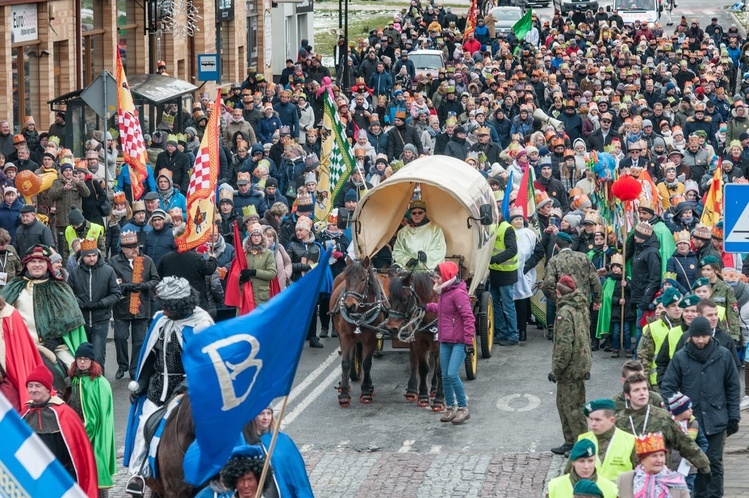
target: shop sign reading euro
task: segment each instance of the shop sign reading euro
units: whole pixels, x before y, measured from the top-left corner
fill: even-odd
[[[11,6],[11,43],[15,44],[25,42],[34,41],[38,39],[38,27],[37,4],[26,4],[22,5],[15,5]]]

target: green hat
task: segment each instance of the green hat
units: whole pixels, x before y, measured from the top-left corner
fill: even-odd
[[[721,261],[717,256],[712,255],[708,255],[699,260],[699,266],[702,267],[709,265],[715,265],[722,266]]]
[[[565,241],[569,243],[572,243],[573,241],[570,235],[565,232],[561,232],[561,231],[557,233],[557,238]]]
[[[680,302],[679,305],[681,308],[685,308],[698,305],[697,304],[701,299],[697,296],[693,294],[689,294],[685,296],[684,296]]]
[[[680,301],[682,297],[678,290],[673,287],[668,287],[658,299],[659,302],[665,307],[669,306]]]
[[[456,92],[456,88],[453,86],[448,86],[446,90],[446,93],[450,94],[454,94]]]
[[[589,402],[585,404],[583,408],[583,412],[586,417],[589,417],[591,413],[600,410],[609,410],[616,411],[616,407],[614,401],[609,398],[601,398]]]
[[[586,479],[582,479],[575,483],[573,490],[573,496],[581,495],[586,496],[593,496],[604,497],[603,493],[596,483],[590,480]]]
[[[582,439],[575,444],[570,452],[569,458],[571,462],[582,458],[586,458],[591,457],[596,455],[596,451],[595,444],[591,441],[587,439]]]
[[[699,137],[703,138],[707,138],[707,133],[703,130],[697,130],[694,134]]]
[[[698,288],[703,286],[710,285],[710,281],[706,278],[704,277],[703,277],[696,279],[692,286],[691,290],[694,290]]]

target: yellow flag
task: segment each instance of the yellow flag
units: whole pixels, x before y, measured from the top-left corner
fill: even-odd
[[[713,180],[710,186],[704,202],[704,209],[700,221],[701,224],[709,227],[715,226],[722,217],[723,192],[722,179],[722,158],[715,169]]]

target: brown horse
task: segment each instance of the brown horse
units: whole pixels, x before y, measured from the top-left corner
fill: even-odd
[[[341,359],[342,377],[339,387],[339,406],[348,407],[351,401],[349,379],[358,380],[358,368],[362,371],[362,376],[360,402],[364,404],[373,403],[374,388],[370,374],[373,354],[377,347],[376,327],[385,320],[383,303],[387,301],[382,291],[375,270],[370,265],[369,258],[362,261],[356,261],[348,265],[341,275],[329,301],[333,326],[338,335],[341,349]],[[354,375],[351,374],[354,366]]]
[[[405,396],[408,401],[418,401],[418,406],[425,407],[430,405],[430,395],[434,397],[431,410],[439,412],[445,409],[439,354],[439,343],[435,340],[436,315],[424,312],[424,304],[436,301],[438,297],[433,288],[433,283],[428,274],[420,272],[408,272],[404,274],[391,277],[388,289],[390,305],[386,327],[395,337],[409,344],[411,371]],[[427,386],[430,368],[430,356],[434,357],[434,366],[430,390]]]
[[[146,484],[150,488],[152,497],[159,498],[179,498],[196,496],[200,489],[192,486],[185,481],[182,464],[186,451],[195,438],[195,429],[189,396],[184,394],[180,403],[168,416],[159,445],[156,459],[158,472],[156,478],[150,477],[146,479]]]

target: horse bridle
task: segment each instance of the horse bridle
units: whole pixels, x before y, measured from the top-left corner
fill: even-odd
[[[389,309],[387,313],[390,318],[400,319],[406,323],[399,329],[397,336],[398,340],[405,342],[412,342],[416,332],[429,330],[436,324],[437,320],[436,318],[425,325],[421,324],[426,313],[425,309],[421,306],[421,301],[412,284],[408,286],[410,294],[406,302],[406,311],[400,312]],[[409,309],[408,303],[413,300],[413,304]]]
[[[379,315],[383,311],[389,311],[389,301],[382,291],[379,281],[375,276],[373,279],[378,283],[374,286],[375,302],[364,302],[369,292],[372,278],[372,269],[370,268],[366,270],[367,276],[365,281],[363,294],[352,290],[345,289],[340,298],[339,305],[341,315],[346,322],[356,326],[354,333],[361,334],[361,327],[365,327],[377,330],[381,330],[382,323],[376,326],[373,325]],[[349,296],[354,297],[357,304],[357,309],[366,308],[370,309],[360,312],[349,312],[345,305],[345,301]]]

